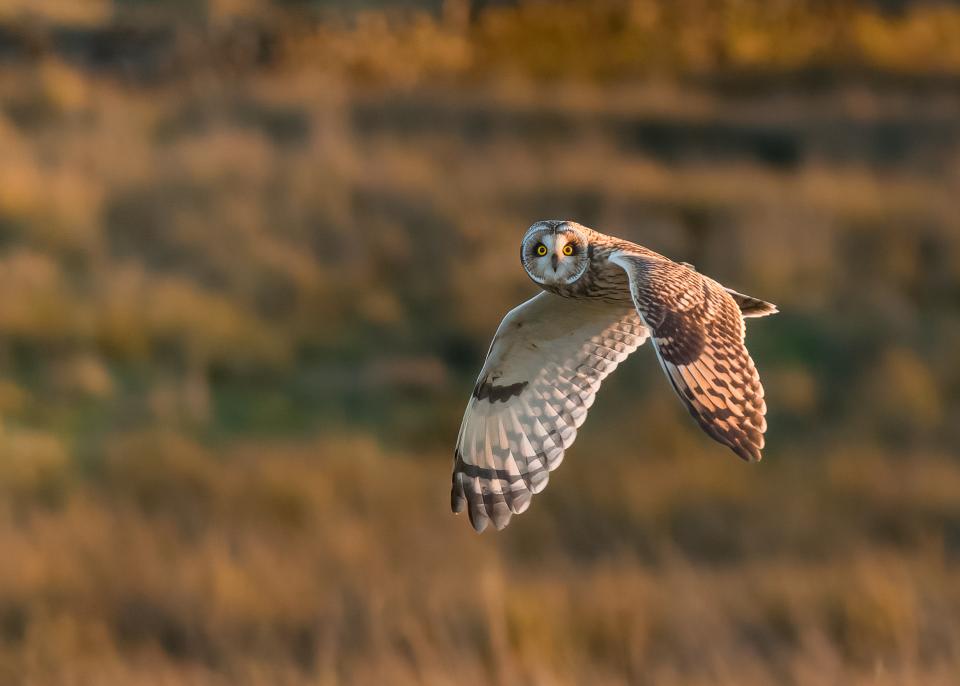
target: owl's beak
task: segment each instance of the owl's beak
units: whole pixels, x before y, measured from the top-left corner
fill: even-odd
[[[558,267],[559,257],[557,253],[553,253],[551,257],[551,262],[553,271],[556,271]]]

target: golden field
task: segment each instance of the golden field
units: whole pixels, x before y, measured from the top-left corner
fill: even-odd
[[[479,3],[325,3],[222,0],[170,3],[44,0],[0,5],[0,684],[15,686],[431,684],[852,685],[951,685],[960,682],[960,11],[952,4],[731,0]],[[575,446],[530,510],[503,532],[478,535],[449,511],[449,472],[460,416],[492,334],[505,311],[535,292],[517,261],[518,240],[533,220],[571,218],[687,261],[732,287],[779,304],[781,315],[749,324],[747,337],[767,388],[770,428],[764,462],[747,466],[701,434],[670,391],[648,346],[608,380]]]

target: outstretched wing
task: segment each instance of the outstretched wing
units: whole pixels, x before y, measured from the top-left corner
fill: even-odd
[[[723,286],[685,266],[661,257],[619,251],[611,254],[610,261],[622,267],[628,274],[633,301],[645,324],[650,328],[659,359],[672,385],[695,419],[710,436],[734,450],[742,458],[749,461],[760,461],[766,427],[764,394],[756,368],[744,344],[745,331],[743,318],[737,301]]]
[[[604,378],[645,340],[648,333],[634,308],[566,298],[544,292],[509,312],[499,327],[465,413],[456,446],[452,483],[451,505],[454,513],[467,509],[471,523],[478,532],[483,530],[491,519],[498,530],[507,525],[512,514],[523,512],[529,505],[532,494],[539,493],[547,484],[549,472],[559,465],[566,449],[572,444]]]

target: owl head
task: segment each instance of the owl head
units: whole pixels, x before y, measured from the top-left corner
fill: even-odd
[[[535,222],[527,231],[521,243],[521,261],[525,270],[532,280],[541,285],[549,286],[554,285],[569,284],[579,279],[588,268],[590,261],[588,237],[583,227],[574,222],[553,220]]]

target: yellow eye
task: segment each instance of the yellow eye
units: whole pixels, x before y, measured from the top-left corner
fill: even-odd
[[[572,244],[568,243],[563,247],[562,252],[565,256],[571,256],[574,252],[574,248]]]
[[[544,256],[546,255],[548,251],[547,247],[543,244],[541,242],[536,248],[536,254],[539,256]]]

